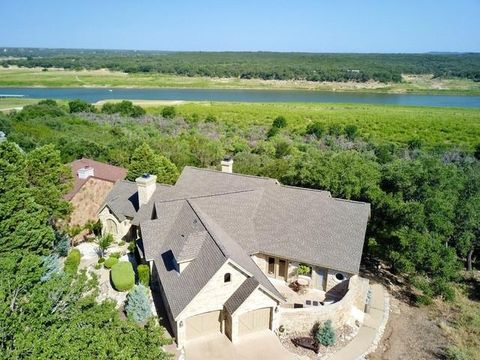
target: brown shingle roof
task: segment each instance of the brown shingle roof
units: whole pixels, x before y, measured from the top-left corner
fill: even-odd
[[[121,167],[115,166],[108,164],[89,159],[81,158],[83,159],[76,160],[69,164],[72,169],[72,173],[74,178],[74,188],[64,197],[69,201],[80,189],[87,181],[89,179],[80,179],[77,173],[79,169],[86,167],[90,167],[94,169],[94,177],[100,179],[115,183],[116,181],[125,179],[127,174],[127,170]]]

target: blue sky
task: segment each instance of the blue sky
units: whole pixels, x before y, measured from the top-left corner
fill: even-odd
[[[85,0],[79,1],[61,0],[0,0],[0,46],[91,48],[166,50],[192,50],[215,51],[227,50],[331,52],[383,52],[480,51],[480,0],[313,0],[309,1],[257,0],[164,1],[160,0]]]

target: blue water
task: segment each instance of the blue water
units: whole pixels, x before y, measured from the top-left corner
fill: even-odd
[[[242,90],[210,89],[181,89],[159,88],[115,88],[111,90],[103,88],[0,88],[0,95],[23,95],[27,98],[35,98],[42,99],[46,98],[59,99],[80,99],[90,102],[96,102],[100,100],[116,99],[149,100],[171,100],[204,101],[253,102],[297,102],[320,103],[348,103],[381,104],[416,106],[457,107],[480,108],[480,96],[444,95],[398,94],[359,93],[314,91],[288,90]]]

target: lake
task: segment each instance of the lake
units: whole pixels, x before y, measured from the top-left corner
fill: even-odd
[[[27,98],[35,98],[42,99],[46,98],[59,99],[80,99],[90,102],[113,99],[151,100],[217,101],[238,102],[287,102],[330,103],[351,103],[419,106],[454,107],[480,108],[480,96],[444,95],[400,94],[361,93],[287,90],[248,90],[214,89],[191,89],[151,88],[114,88],[110,90],[105,88],[0,88],[0,95],[23,95]]]

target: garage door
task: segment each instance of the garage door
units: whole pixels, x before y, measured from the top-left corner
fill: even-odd
[[[264,308],[248,312],[239,316],[239,336],[241,336],[253,333],[257,331],[266,330],[270,329],[270,308]]]
[[[191,340],[199,337],[221,332],[221,311],[213,311],[188,318],[186,321],[186,340]]]

